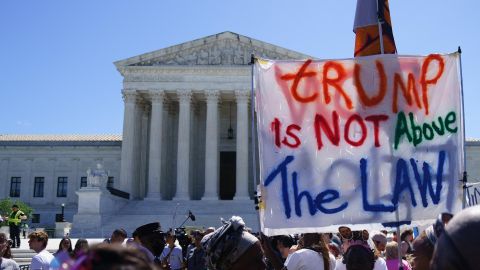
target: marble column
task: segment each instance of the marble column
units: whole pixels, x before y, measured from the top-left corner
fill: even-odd
[[[120,182],[118,188],[123,191],[130,193],[132,192],[132,184],[134,176],[134,163],[135,129],[135,117],[136,105],[137,93],[133,90],[124,90],[122,91],[124,102],[124,118],[123,129],[122,144],[121,159],[120,178]]]
[[[211,90],[205,92],[207,108],[206,123],[205,157],[205,193],[201,200],[218,200],[218,185],[219,187],[218,178],[218,111],[219,91]]]
[[[142,102],[142,109],[140,117],[141,121],[140,122],[141,126],[139,130],[140,132],[138,146],[140,156],[138,169],[139,189],[139,198],[143,199],[146,197],[148,185],[148,169],[149,171],[148,162],[149,134],[150,124],[149,126],[150,118],[150,114],[151,108],[150,103],[146,102]]]
[[[150,94],[151,100],[151,117],[150,130],[149,153],[149,165],[148,186],[147,199],[152,200],[161,199],[161,167],[162,139],[163,112],[164,92],[154,92]]]
[[[56,174],[56,168],[57,158],[49,158],[49,167],[51,168],[51,172],[50,177],[45,177],[44,180],[44,197],[46,202],[49,203],[55,204],[55,202],[57,194],[57,187],[58,177]]]
[[[71,160],[74,165],[73,175],[73,179],[68,179],[68,202],[71,203],[77,203],[78,198],[75,192],[80,188],[80,177],[79,172],[80,162],[80,158],[76,157],[75,157],[71,159]]]
[[[192,92],[189,90],[182,90],[177,92],[179,100],[179,117],[178,126],[177,169],[177,175],[176,192],[173,200],[189,200],[189,171],[190,149],[190,124],[191,104]]]
[[[133,149],[134,149],[133,156],[134,156],[133,165],[134,170],[133,177],[131,181],[132,189],[131,194],[131,198],[138,199],[142,198],[141,193],[141,185],[144,184],[145,179],[141,179],[142,151],[142,137],[143,121],[144,103],[143,99],[139,96],[137,96],[134,117],[135,121],[134,128],[134,137],[135,137]]]
[[[246,200],[250,199],[248,189],[248,154],[249,148],[248,139],[249,141],[248,132],[248,109],[249,93],[248,91],[236,90],[235,95],[237,106],[237,119],[236,142],[236,191],[234,199],[237,200]]]
[[[26,158],[25,160],[27,167],[25,178],[21,180],[21,188],[22,186],[20,193],[21,200],[28,203],[32,202],[34,182],[32,174],[33,170],[33,163],[34,159],[32,158]],[[44,185],[44,191],[45,189],[45,183]]]
[[[8,177],[8,172],[9,158],[4,158],[1,160],[0,169],[0,195],[4,198],[9,197],[10,193],[10,187],[11,181]]]

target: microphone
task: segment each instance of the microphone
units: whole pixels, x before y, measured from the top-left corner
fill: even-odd
[[[189,210],[189,218],[193,221],[197,220],[196,219],[195,215]]]
[[[179,227],[182,227],[186,222],[187,221],[189,220],[187,219],[192,219],[190,220],[195,221],[196,219],[194,214],[193,216],[193,213],[189,210],[188,216],[187,217]]]

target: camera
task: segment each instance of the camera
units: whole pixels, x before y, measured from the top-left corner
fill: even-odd
[[[191,241],[190,237],[188,236],[186,232],[185,227],[178,227],[180,228],[176,228],[174,231],[175,236],[179,243],[182,248],[183,257],[185,258],[186,256],[187,249]]]

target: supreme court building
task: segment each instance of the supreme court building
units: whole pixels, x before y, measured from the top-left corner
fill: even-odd
[[[129,194],[129,199],[105,219],[96,235],[107,236],[115,226],[124,226],[129,232],[143,223],[159,220],[164,228],[174,227],[183,221],[185,210],[194,210],[198,220],[186,225],[207,226],[219,226],[219,217],[228,218],[233,214],[246,216],[247,225],[256,229],[255,212],[252,199],[255,188],[253,183],[254,173],[252,143],[251,98],[252,76],[250,63],[252,54],[271,59],[305,59],[309,56],[231,32],[221,33],[115,62],[115,66],[123,77],[123,86],[120,93],[124,99],[123,135],[0,135],[0,196],[17,198],[32,205],[36,211],[32,225],[42,227],[52,226],[61,204],[65,203],[66,219],[70,221],[79,208],[77,191],[86,185],[86,171],[100,162],[108,172],[108,185]],[[476,165],[480,159],[480,142],[470,139],[467,143],[467,167],[471,179],[478,179],[480,168]]]

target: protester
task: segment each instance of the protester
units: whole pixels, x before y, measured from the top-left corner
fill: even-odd
[[[74,253],[72,247],[71,239],[67,237],[65,237],[60,241],[58,250],[52,255],[54,255],[54,259],[52,260],[50,264],[50,269],[52,270],[63,269],[70,269],[70,268],[74,263]]]
[[[20,210],[18,205],[14,204],[13,204],[11,208],[12,208],[12,212],[7,216],[4,218],[9,221],[8,222],[9,227],[10,239],[12,239],[13,243],[12,244],[12,248],[19,248],[20,246],[20,233],[21,221],[27,219],[27,216]]]
[[[385,234],[381,232],[377,232],[379,233],[375,233],[371,238],[375,246],[375,252],[378,256],[383,257],[383,253],[385,252],[387,243],[387,238]]]
[[[438,239],[431,263],[431,270],[442,270],[446,269],[451,270],[468,270],[479,269],[480,263],[480,258],[478,250],[478,246],[480,242],[480,205],[477,205],[464,209],[450,220],[445,228],[445,230]]]
[[[413,230],[411,229],[406,229],[408,230],[403,231],[400,236],[400,243],[405,250],[406,247],[406,251],[404,252],[405,256],[407,254],[411,254],[412,252],[413,233]]]
[[[120,229],[115,229],[112,233],[110,238],[104,240],[105,243],[116,244],[123,244],[123,243],[127,237],[127,233],[126,232],[123,228],[118,228]]]
[[[340,247],[337,243],[332,241],[328,244],[328,248],[331,254],[334,256],[335,260],[336,260],[340,257],[341,253],[340,251]]]
[[[61,252],[66,253],[71,256],[73,256],[73,250],[72,246],[71,239],[67,237],[63,237],[59,244],[59,246],[58,250],[52,255],[56,256],[61,253]]]
[[[0,256],[0,257],[5,258],[11,259],[12,257],[11,248],[12,242],[9,238],[8,240],[7,237],[5,233],[0,233],[0,243],[3,243],[5,246],[5,248],[3,252],[2,256]]]
[[[333,242],[339,246],[341,245],[342,241],[340,237],[335,233],[334,235],[334,233],[330,233],[330,241]]]
[[[46,248],[48,241],[48,235],[42,231],[37,231],[39,232],[34,232],[29,235],[29,241],[28,241],[30,249],[34,250],[37,254],[33,257],[30,266],[29,270],[45,270],[49,269],[51,263],[54,258],[54,256],[46,250]]]
[[[312,262],[316,259],[311,259],[321,257],[321,261],[316,264],[316,269],[322,269],[329,270],[333,270],[335,267],[335,257],[330,253],[324,239],[323,234],[317,233],[308,233],[302,235],[299,240],[299,249],[290,255],[285,262],[285,266],[290,269],[303,269],[302,265],[305,264],[306,265],[310,264],[313,266]],[[312,255],[317,255],[316,257]]]
[[[290,253],[290,250],[291,248],[295,243],[294,239],[291,236],[287,235],[278,235],[280,236],[275,236],[276,243],[276,247],[281,257],[282,263],[284,263]]]
[[[355,245],[350,245],[347,251],[344,255],[342,263],[336,265],[336,270],[364,270],[381,269],[375,266],[376,261],[374,253],[368,246],[359,244],[353,244]],[[387,269],[385,264],[384,270]]]
[[[145,255],[145,254],[134,248],[126,248],[120,245],[112,245],[105,243],[94,246],[74,264],[71,269],[80,270],[117,270],[121,269],[126,270],[153,270],[157,269],[149,260]]]
[[[203,251],[203,246],[201,245],[201,241],[203,237],[203,234],[199,231],[195,231],[192,235],[194,240],[194,246],[189,252],[187,255],[187,269],[190,270],[205,270],[206,268],[206,257],[204,249]]]
[[[398,237],[395,231],[393,232],[392,233],[392,241],[398,242]]]
[[[433,255],[436,238],[435,240],[431,237],[435,237],[432,227],[428,227],[426,231],[422,232],[413,242],[412,265],[413,270],[430,270],[430,262]]]
[[[369,234],[367,230],[359,231],[352,231],[347,227],[343,226],[339,228],[339,233],[342,238],[342,249],[344,252],[343,260],[337,261],[336,270],[375,270],[387,270],[386,261],[382,258],[377,256],[368,244]]]
[[[439,215],[435,222],[432,226],[436,238],[439,238],[442,233],[444,232],[445,228],[445,227],[453,217],[452,213],[444,212],[440,214]]]
[[[19,268],[18,264],[12,259],[11,260],[12,257],[10,247],[10,243],[7,238],[5,233],[0,233],[0,270],[18,270]]]
[[[182,248],[179,246],[175,245],[176,237],[174,233],[173,232],[169,234],[167,234],[166,240],[166,244],[164,248],[160,257],[161,264],[163,268],[169,267],[170,269],[174,270],[178,270],[183,268],[184,261],[183,258]]]
[[[386,245],[385,254],[386,259],[386,263],[388,270],[398,270],[400,261],[398,254],[398,243],[393,241]],[[402,262],[403,270],[411,270],[411,267],[407,261],[402,259]]]
[[[412,269],[417,270],[426,270],[430,269],[430,262],[432,258],[434,249],[437,239],[441,236],[445,229],[445,227],[452,218],[453,216],[452,214],[446,212],[439,214],[437,218],[434,223],[425,229],[413,242],[411,246],[412,248],[411,261],[412,265]],[[402,241],[402,253],[406,254],[408,247],[407,243]]]
[[[234,215],[229,221],[224,222],[224,225],[213,232],[204,236],[201,242],[206,254],[207,267],[210,269],[223,269],[238,270],[242,269],[257,270],[264,270],[266,266],[263,257],[262,248],[258,239],[253,235],[244,230],[245,224],[242,218]]]
[[[301,235],[296,251],[295,251],[289,255],[283,264],[275,254],[266,236],[262,235],[262,245],[264,248],[265,254],[276,270],[285,269],[293,270],[302,269],[307,270],[311,269],[326,270],[333,270],[335,267],[335,260],[334,256],[330,254],[326,243],[322,233],[307,233],[302,235]]]
[[[75,245],[73,252],[73,256],[77,259],[88,252],[89,246],[88,241],[85,239],[78,239]]]
[[[186,249],[184,258],[186,259],[190,253],[190,252],[195,246],[194,234],[196,234],[200,232],[199,230],[192,230],[188,236],[189,243]]]
[[[330,253],[336,261],[341,255],[341,239],[336,234],[330,233],[326,233],[322,235],[324,235],[325,241],[329,250]]]

